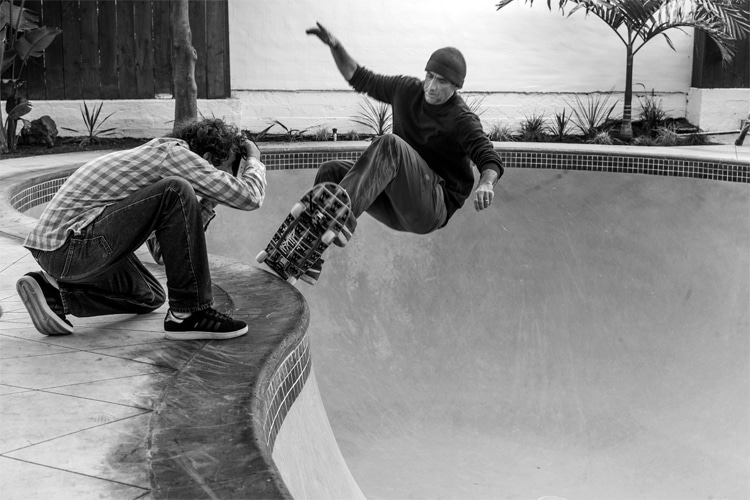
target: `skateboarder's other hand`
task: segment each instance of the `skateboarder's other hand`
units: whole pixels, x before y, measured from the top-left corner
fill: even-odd
[[[487,168],[482,172],[479,183],[474,195],[474,206],[477,211],[483,210],[489,207],[492,203],[494,199],[494,187],[500,177],[495,170]]]
[[[494,199],[494,191],[493,186],[491,182],[486,182],[484,183],[480,183],[475,193],[474,198],[474,206],[477,211],[483,210],[489,207],[492,203]]]
[[[325,28],[318,22],[316,22],[317,27],[311,28],[306,30],[306,34],[311,35],[316,35],[323,43],[332,48],[336,48],[339,43],[337,39]]]

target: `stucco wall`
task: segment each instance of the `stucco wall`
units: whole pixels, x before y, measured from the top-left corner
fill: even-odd
[[[231,53],[232,85],[235,90],[314,90],[348,89],[332,62],[328,49],[304,32],[318,20],[335,34],[358,62],[376,71],[422,76],[425,62],[434,49],[448,45],[459,47],[467,58],[468,72],[465,90],[501,92],[583,92],[613,89],[622,90],[624,83],[625,55],[623,44],[599,18],[578,12],[569,18],[547,10],[545,2],[538,0],[532,8],[519,1],[496,12],[494,0],[411,0],[381,0],[362,2],[347,0],[283,0],[275,2],[257,1],[229,3],[233,48]],[[688,92],[691,73],[692,37],[676,31],[671,35],[677,51],[673,52],[663,40],[654,40],[637,55],[634,80],[650,90]]]
[[[686,116],[688,120],[706,130],[720,132],[740,129],[742,121],[747,119],[750,115],[750,89],[703,89],[691,88],[688,94],[688,100]]]
[[[243,128],[258,131],[275,119],[294,129],[320,125],[345,131],[362,129],[348,119],[357,113],[360,100],[338,73],[327,48],[304,31],[318,20],[335,34],[359,63],[381,73],[423,76],[425,62],[434,49],[451,44],[461,49],[467,59],[468,71],[464,92],[484,96],[485,113],[481,116],[487,127],[498,120],[513,126],[530,114],[554,115],[574,93],[622,91],[624,87],[625,55],[623,43],[598,18],[578,12],[569,17],[547,10],[545,2],[538,0],[531,8],[520,0],[497,12],[494,0],[374,0],[366,2],[343,0],[229,0],[232,99],[199,102],[200,112],[234,121]],[[685,116],[691,72],[692,32],[670,31],[676,52],[660,39],[652,41],[635,57],[635,91],[656,90],[670,116]],[[170,130],[173,116],[173,101],[105,101],[104,112],[117,111],[107,124],[118,127],[119,135],[152,136]],[[49,114],[61,127],[82,128],[78,101],[35,102],[31,118]]]

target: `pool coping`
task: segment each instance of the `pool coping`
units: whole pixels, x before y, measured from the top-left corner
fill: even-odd
[[[249,323],[252,334],[228,341],[174,343],[175,356],[186,361],[161,397],[151,422],[151,482],[153,498],[192,498],[205,496],[208,490],[218,497],[267,498],[291,498],[271,457],[274,441],[309,372],[309,342],[306,335],[309,318],[309,310],[302,294],[295,288],[262,269],[212,255],[210,260],[214,284],[231,297],[233,314]],[[509,168],[557,168],[577,162],[572,169],[682,176],[737,182],[750,182],[750,156],[746,159],[726,153],[718,154],[704,149],[561,145],[518,143],[495,143]],[[52,158],[46,156],[15,162],[5,173],[2,167],[10,164],[0,162],[0,232],[21,242],[36,220],[16,210],[15,195],[26,188],[66,177],[86,160],[74,154]],[[315,166],[326,159],[341,158],[355,159],[369,143],[262,145],[261,152],[269,170],[285,170],[286,155],[298,164]],[[197,470],[189,457],[196,450],[221,459],[218,464],[204,464]],[[49,191],[32,200],[43,202]],[[674,163],[692,164],[687,170]],[[107,153],[98,152],[87,159]],[[31,204],[25,202],[21,205],[27,209]],[[701,164],[713,165],[706,170]]]

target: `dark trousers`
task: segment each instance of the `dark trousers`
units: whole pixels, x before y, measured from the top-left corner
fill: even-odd
[[[165,302],[165,294],[163,288],[134,253],[154,231],[159,242],[166,273],[170,308],[177,312],[191,312],[208,308],[212,305],[211,281],[200,205],[192,186],[182,178],[169,177],[137,192],[109,207],[78,235],[72,235],[61,248],[48,252],[33,250],[32,253],[42,268],[59,282],[65,313],[80,317],[125,313],[145,313],[155,310]]]
[[[413,148],[396,135],[384,135],[374,140],[357,161],[334,160],[323,163],[317,172],[315,183],[332,182],[340,184],[351,197],[353,216],[358,217],[365,211],[377,220],[396,230],[424,234],[434,231],[444,225],[447,213],[443,197],[442,181]]]

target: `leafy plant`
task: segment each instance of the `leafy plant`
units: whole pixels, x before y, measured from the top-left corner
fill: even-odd
[[[548,126],[548,129],[551,137],[558,142],[563,142],[570,137],[571,115],[569,114],[567,109],[563,109],[562,112],[556,112],[553,119],[552,124]]]
[[[596,133],[586,141],[589,143],[592,144],[607,145],[611,145],[615,143],[611,135],[609,130],[603,130],[605,131],[600,131]]]
[[[676,130],[672,127],[662,126],[657,129],[656,136],[656,143],[661,146],[674,146],[680,144],[680,138]]]
[[[567,103],[573,109],[573,115],[571,118],[573,125],[578,128],[587,139],[591,139],[599,132],[601,127],[609,120],[617,103],[617,101],[610,105],[611,93],[604,94],[588,95],[585,103],[578,95],[574,96],[574,103]]]
[[[264,129],[257,133],[255,133],[249,130],[242,130],[242,135],[249,140],[255,142],[261,141],[266,137],[268,133],[276,124],[272,123]]]
[[[515,139],[513,135],[513,132],[511,127],[505,124],[500,123],[496,123],[491,126],[490,130],[487,135],[491,141],[502,142],[513,142]]]
[[[313,135],[313,140],[320,142],[327,141],[331,134],[330,130],[324,126],[319,126],[314,130]]]
[[[392,110],[390,104],[379,102],[376,104],[365,96],[360,104],[360,109],[357,115],[350,119],[354,122],[366,127],[373,132],[377,137],[388,133],[392,130]]]
[[[78,130],[64,127],[61,129],[81,134],[85,134],[79,145],[81,147],[97,141],[100,136],[112,135],[116,127],[104,129],[101,128],[105,121],[114,114],[114,112],[109,114],[100,121],[99,120],[103,104],[101,103],[90,111],[86,102],[84,101],[81,113],[86,129],[82,132]]]
[[[709,142],[705,134],[695,133],[690,133],[684,140],[686,145],[697,146],[701,145],[705,145]],[[737,144],[740,145],[742,144]]]
[[[581,9],[587,14],[593,14],[604,22],[624,44],[626,49],[625,93],[620,134],[627,139],[633,138],[631,116],[634,55],[650,41],[662,35],[672,50],[675,46],[665,32],[674,28],[680,30],[690,27],[699,29],[715,42],[720,51],[724,62],[730,61],[734,56],[736,41],[748,36],[750,32],[750,2],[745,0],[557,0],[558,10],[563,11],[570,3],[574,5],[568,16]],[[501,0],[496,6],[498,11],[515,0]],[[547,9],[552,10],[552,0],[547,0]],[[527,4],[532,5],[534,0],[524,0]]]
[[[8,98],[6,104],[7,119],[4,124],[2,118],[2,112],[0,108],[0,153],[15,151],[17,123],[21,117],[29,113],[32,106],[28,99],[20,91],[26,82],[20,81],[19,76],[30,58],[43,56],[44,51],[61,32],[58,28],[38,27],[39,16],[31,10],[24,8],[25,0],[22,0],[20,6],[15,5],[11,0],[0,0],[0,75],[3,75],[2,82],[7,89]]]
[[[639,146],[653,146],[657,143],[655,139],[647,135],[639,135],[641,136],[634,137],[632,141],[632,145]]]
[[[662,108],[660,99],[657,102],[653,88],[651,94],[639,99],[641,107],[639,115],[642,125],[646,133],[650,134],[657,130],[659,126],[663,126],[666,118],[666,113]]]
[[[547,135],[546,132],[547,127],[546,127],[544,115],[539,115],[533,114],[529,116],[526,116],[520,127],[521,140],[525,142],[541,142],[545,141]]]
[[[483,103],[485,99],[485,96],[466,96],[464,100],[471,112],[480,117],[486,110],[483,106]]]
[[[361,134],[353,130],[352,130],[345,134],[345,137],[349,140],[354,141],[358,141],[362,139]]]
[[[289,127],[284,124],[278,120],[274,120],[273,125],[278,125],[285,130],[287,137],[288,142],[293,142],[301,139],[304,133],[309,130],[314,128],[319,127],[318,125],[309,127],[302,129],[298,129]],[[265,130],[270,130],[270,127],[267,129]]]

